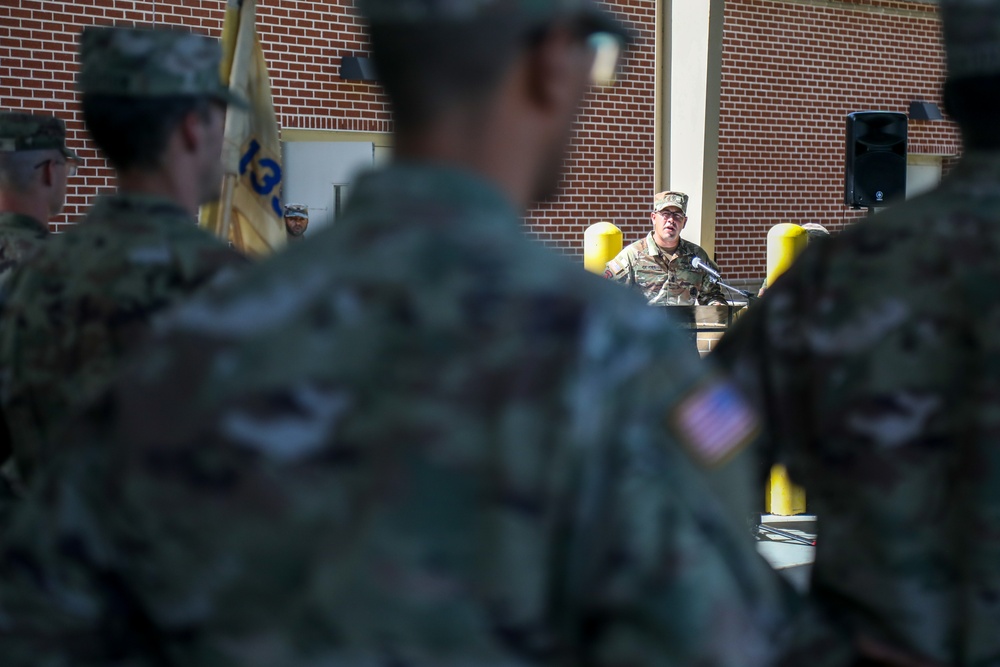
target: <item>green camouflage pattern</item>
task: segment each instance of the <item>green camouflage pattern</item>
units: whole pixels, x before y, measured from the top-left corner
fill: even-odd
[[[525,237],[517,213],[496,189],[459,172],[410,164],[362,176],[338,225],[245,272],[238,282],[206,291],[157,324],[154,339],[115,390],[75,431],[77,446],[64,448],[0,539],[6,574],[0,597],[0,664],[138,664],[265,666],[662,665],[753,667],[778,664],[778,653],[810,647],[784,664],[819,664],[844,651],[758,555],[736,506],[745,509],[758,489],[741,444],[755,423],[742,398],[705,366],[674,326],[640,301]],[[711,468],[702,463],[705,442],[720,444],[732,463]],[[689,421],[695,407],[709,408],[700,424]],[[726,399],[704,404],[706,392]]]
[[[0,112],[0,152],[11,152],[52,149],[58,150],[66,157],[80,162],[79,156],[66,147],[66,131],[64,122],[60,119],[47,115],[13,112]]]
[[[818,549],[812,576],[812,592],[856,633],[923,660],[898,664],[1000,665],[1000,380],[1000,312],[995,295],[1000,275],[1000,154],[969,151],[935,191],[890,208],[808,248],[728,333],[710,357],[726,364],[766,417],[766,462],[786,462],[793,480],[805,487],[809,511],[819,517]]]
[[[146,333],[152,316],[199,288],[223,268],[243,264],[243,257],[200,229],[190,215],[168,200],[131,193],[99,198],[83,221],[67,233],[50,238],[30,263],[14,273],[8,281],[3,323],[0,327],[0,366],[4,371],[0,400],[10,429],[14,455],[23,476],[29,477],[39,457],[41,443],[52,438],[66,417],[89,403],[117,372],[121,357]]]
[[[939,10],[942,22],[942,34],[945,45],[947,70],[949,78],[959,78],[996,75],[1000,73],[1000,5],[994,0],[939,0]]]
[[[134,97],[138,98],[172,96],[205,96],[242,107],[247,107],[246,101],[229,90],[220,80],[221,46],[218,40],[182,30],[98,26],[85,28],[81,34],[78,88],[83,94]]]
[[[651,231],[647,237],[629,245],[606,265],[605,278],[635,288],[641,292],[649,304],[658,306],[693,305],[711,305],[714,301],[724,305],[727,301],[720,286],[712,281],[705,272],[694,269],[691,264],[695,256],[718,272],[718,267],[701,247],[684,239],[680,239],[676,251],[670,255],[656,245]]]
[[[594,0],[355,0],[355,6],[358,12],[369,21],[375,23],[403,23],[415,24],[444,21],[461,23],[479,21],[501,17],[515,17],[527,24],[540,23],[557,16],[584,16],[603,30],[626,36],[626,30],[601,3]]]
[[[655,212],[660,211],[670,206],[676,207],[686,214],[686,210],[689,199],[687,194],[678,192],[666,191],[655,194],[654,198],[653,211]]]
[[[11,212],[0,212],[0,292],[4,289],[10,277],[11,272],[36,253],[41,245],[50,237],[47,225],[29,216]]]

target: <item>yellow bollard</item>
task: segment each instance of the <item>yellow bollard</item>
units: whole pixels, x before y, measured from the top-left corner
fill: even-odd
[[[806,247],[808,240],[807,231],[798,225],[787,223],[781,223],[772,227],[767,234],[767,283],[769,287],[791,265],[794,260]],[[768,512],[775,515],[788,516],[805,513],[806,509],[806,498],[804,489],[791,483],[785,466],[777,465],[772,468],[768,487],[765,493],[765,506]]]
[[[790,223],[782,223],[772,226],[767,235],[767,284],[772,285],[777,278],[788,268],[801,251],[805,249],[808,241],[808,235],[805,229],[798,225]]]
[[[620,229],[609,222],[597,222],[586,229],[584,236],[584,266],[587,271],[601,275],[605,274],[605,264],[619,254],[623,247],[623,235]]]
[[[806,499],[804,489],[791,483],[787,470],[783,465],[774,465],[771,471],[769,485],[765,493],[765,504],[770,514],[782,516],[791,516],[806,513]]]

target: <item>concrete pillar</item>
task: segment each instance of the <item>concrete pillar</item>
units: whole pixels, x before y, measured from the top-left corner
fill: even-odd
[[[714,257],[719,135],[720,95],[724,0],[661,0],[657,7],[657,94],[655,191],[669,189],[686,192],[690,196],[688,224],[681,236],[698,244]]]

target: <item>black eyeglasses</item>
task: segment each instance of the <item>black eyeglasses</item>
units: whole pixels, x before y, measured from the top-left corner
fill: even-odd
[[[65,160],[58,160],[54,158],[50,158],[42,161],[35,165],[33,169],[37,169],[49,163],[62,164],[66,166],[66,172],[68,177],[75,176],[78,168],[76,163]]]
[[[654,213],[666,219],[672,219],[676,221],[683,220],[685,217],[684,213],[677,211],[661,210]]]

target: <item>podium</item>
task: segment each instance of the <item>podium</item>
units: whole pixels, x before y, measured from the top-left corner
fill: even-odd
[[[728,328],[735,322],[746,308],[746,303],[737,303],[733,305],[716,306],[698,305],[691,306],[667,305],[652,305],[651,307],[662,308],[677,322],[679,327],[689,334],[691,341],[696,347],[700,355],[704,357],[709,353]]]

